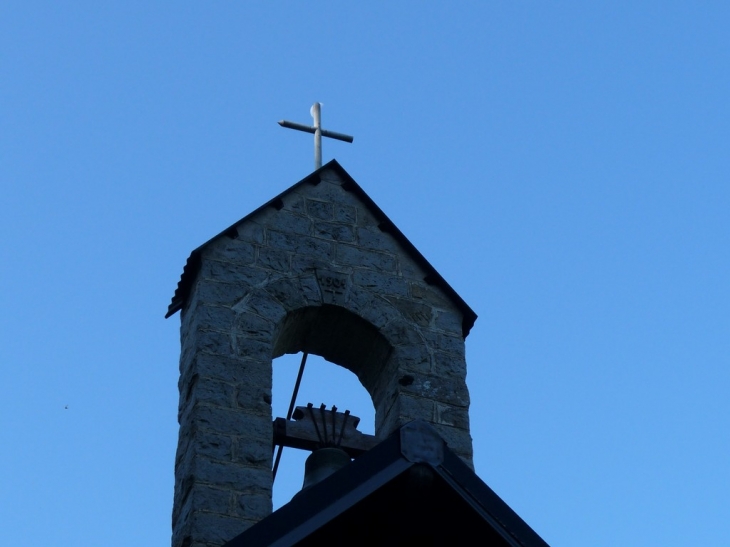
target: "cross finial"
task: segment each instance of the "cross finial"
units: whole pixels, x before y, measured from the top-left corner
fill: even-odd
[[[321,151],[321,137],[323,136],[350,143],[354,141],[354,137],[340,133],[327,130],[321,128],[321,103],[315,102],[310,110],[314,122],[314,126],[308,126],[284,120],[278,122],[280,126],[314,134],[315,152],[315,170],[322,166]]]

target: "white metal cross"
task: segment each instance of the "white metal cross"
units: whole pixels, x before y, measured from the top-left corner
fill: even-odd
[[[280,126],[314,134],[315,154],[315,170],[322,166],[322,159],[321,150],[322,152],[321,137],[323,136],[350,143],[354,141],[354,137],[340,133],[327,130],[321,128],[321,103],[315,102],[309,111],[312,116],[314,121],[314,126],[308,126],[284,120],[278,122]]]

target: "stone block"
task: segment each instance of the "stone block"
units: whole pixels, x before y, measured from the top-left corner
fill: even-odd
[[[238,409],[227,409],[213,406],[203,405],[195,405],[185,417],[184,421],[194,424],[197,431],[208,431],[222,435],[242,435],[246,430],[248,426],[247,421],[250,415],[243,411]]]
[[[331,260],[333,252],[333,243],[312,237],[274,231],[269,231],[269,243],[272,248],[284,250],[294,253],[324,260]]]
[[[229,307],[218,305],[209,305],[199,301],[192,313],[186,313],[181,322],[181,328],[184,333],[191,335],[198,331],[207,330],[227,331],[232,327],[235,319],[235,314]]]
[[[302,292],[301,286],[298,278],[285,277],[272,282],[265,286],[266,293],[286,310],[296,309],[305,305],[305,298]]]
[[[435,375],[449,377],[466,378],[466,361],[463,353],[453,353],[436,351],[434,354],[434,367],[433,371]]]
[[[430,327],[433,316],[433,309],[428,305],[424,303],[416,302],[410,299],[405,298],[385,297],[394,307],[400,311],[403,316],[408,322],[416,324],[423,327]]]
[[[300,288],[300,293],[304,301],[304,305],[310,306],[311,305],[319,305],[322,301],[322,297],[318,282],[315,275],[304,275],[299,278]]]
[[[427,344],[435,350],[433,351],[441,351],[459,354],[464,352],[464,340],[460,335],[454,336],[434,331],[425,328],[422,332]]]
[[[189,383],[185,397],[185,405],[192,403],[200,403],[218,406],[226,408],[234,408],[236,390],[234,385],[210,377],[202,376],[195,374]]]
[[[255,256],[255,246],[251,243],[237,238],[233,239],[224,236],[210,243],[203,251],[202,260],[204,262],[208,260],[217,260],[242,264],[253,264]]]
[[[279,249],[263,247],[258,250],[257,264],[261,267],[277,272],[288,272],[290,268],[290,253]]]
[[[283,198],[284,206],[284,211],[290,211],[300,216],[306,216],[306,210],[304,201],[304,197],[296,191],[294,191],[288,195]]]
[[[398,379],[402,391],[411,396],[427,398],[442,403],[447,403],[453,406],[464,407],[468,407],[469,403],[469,394],[463,379],[458,379],[446,378],[422,374],[408,374]]]
[[[351,286],[350,277],[348,274],[330,270],[317,269],[315,273],[323,303],[344,307],[347,301],[349,291]]]
[[[325,220],[332,220],[334,217],[334,211],[333,204],[328,201],[322,201],[307,199],[306,204],[307,214],[314,219]]]
[[[357,285],[359,285],[374,293],[379,294],[384,296],[388,295],[408,297],[408,285],[406,281],[401,278],[394,275],[372,270],[363,270],[359,269],[354,271],[353,278],[353,282]]]
[[[389,252],[395,254],[405,254],[399,243],[390,235],[380,230],[378,226],[375,225],[371,226],[357,228],[357,239],[359,246],[363,248]]]
[[[200,352],[225,356],[230,355],[232,349],[230,336],[226,333],[216,331],[198,330],[192,333],[189,333],[183,346],[183,355],[188,351],[199,353]]]
[[[228,490],[213,488],[209,486],[196,484],[188,496],[186,502],[192,512],[196,512],[200,511],[216,513],[222,515],[231,513],[235,502],[232,493]]]
[[[340,181],[328,181],[324,178],[321,183],[310,189],[310,194],[312,198],[327,202],[338,203],[346,205],[355,206],[359,204],[359,200],[354,194],[343,189]]]
[[[357,219],[357,209],[353,206],[343,204],[339,203],[334,203],[334,220],[338,222],[349,224],[355,224]]]
[[[467,465],[473,468],[473,459],[472,439],[469,431],[451,426],[434,423],[433,425],[439,434],[446,442],[450,449],[457,453]]]
[[[430,373],[432,369],[432,358],[431,354],[425,346],[418,344],[413,345],[395,346],[391,357],[397,364],[399,369],[405,372],[412,372],[426,374]]]
[[[245,284],[222,282],[215,282],[208,279],[200,278],[192,295],[191,298],[207,304],[231,306],[245,296],[251,290],[250,285]]]
[[[273,355],[273,348],[270,341],[266,340],[256,340],[244,335],[237,335],[235,338],[235,354],[243,358],[255,361],[265,362],[272,359]]]
[[[376,433],[379,438],[384,438],[401,426],[416,419],[421,419],[433,423],[434,421],[434,405],[432,400],[418,397],[411,397],[402,393],[397,395],[391,407],[379,421],[379,415],[376,413]]]
[[[210,459],[224,462],[233,461],[233,442],[231,437],[205,431],[199,431],[195,433],[192,451],[197,455],[205,456]]]
[[[191,412],[191,419],[200,431],[208,431],[219,434],[232,435],[245,435],[252,439],[264,441],[272,438],[273,432],[271,424],[271,416],[270,411],[266,414],[253,414],[253,409],[246,408],[228,409],[210,406],[196,405]]]
[[[248,265],[231,262],[224,262],[216,260],[206,260],[201,264],[200,277],[209,280],[216,282],[229,283],[239,285],[245,288],[260,285],[267,279],[269,273],[265,271],[259,270]]]
[[[422,283],[426,275],[426,270],[414,261],[409,258],[400,257],[399,266],[399,273],[405,278],[411,281]]]
[[[241,223],[236,226],[237,235],[237,239],[259,245],[264,244],[264,231],[261,225],[249,219],[248,221]]]
[[[272,467],[272,447],[266,443],[254,442],[249,438],[242,437],[237,439],[235,447],[235,460],[247,466],[255,466],[259,467],[263,466],[269,469]]]
[[[460,407],[438,403],[435,404],[435,422],[438,424],[445,425],[468,431],[469,427],[469,422],[468,407]]]
[[[252,311],[242,311],[236,315],[235,326],[236,333],[242,336],[257,340],[268,341],[273,337],[275,326],[274,322]]]
[[[295,254],[292,258],[291,263],[291,270],[292,274],[297,275],[304,273],[310,273],[320,269],[327,269],[332,268],[333,264],[331,260],[325,260],[320,258],[303,255],[299,255]]]
[[[315,222],[314,227],[314,234],[316,237],[330,240],[348,242],[353,242],[355,239],[354,229],[350,226],[328,222]]]
[[[220,379],[226,382],[234,384],[244,377],[248,377],[255,373],[257,369],[265,367],[265,362],[253,361],[243,359],[231,356],[220,356],[201,353],[197,353],[190,366],[190,369],[201,376],[207,376]]]
[[[272,502],[270,497],[264,495],[250,494],[243,494],[238,497],[238,513],[244,516],[250,517],[253,515],[261,515],[266,516],[272,512]]]
[[[387,301],[360,287],[352,286],[348,294],[347,307],[354,313],[358,315],[379,329],[383,329],[386,325],[400,318],[400,313]],[[389,341],[393,342],[389,337]]]
[[[458,311],[448,297],[435,285],[428,285],[423,279],[424,273],[419,271],[417,281],[411,281],[411,294],[413,298],[440,309]],[[405,278],[407,273],[403,272]],[[403,261],[400,262],[402,267]]]
[[[273,226],[277,232],[284,233],[288,233],[309,236],[312,232],[312,221],[307,217],[285,211],[281,211],[270,226]],[[271,233],[269,230],[269,244],[271,244]]]
[[[201,512],[195,514],[194,518],[191,524],[190,535],[196,542],[198,537],[202,539],[201,543],[207,547],[224,545],[223,544],[240,534],[255,523],[253,519],[249,520],[238,517],[220,515],[213,513],[207,513]]]
[[[445,331],[456,336],[462,336],[462,317],[461,313],[449,311],[437,310],[434,325],[438,329]]]
[[[355,204],[357,215],[357,225],[363,227],[369,227],[374,228],[379,230],[378,225],[379,227],[380,222],[371,212],[360,203]]]
[[[194,474],[196,480],[205,483],[240,492],[257,492],[265,495],[270,493],[272,486],[272,475],[270,470],[257,467],[250,467],[232,463],[224,463],[198,458],[195,463]]]
[[[236,396],[237,406],[250,412],[263,415],[267,417],[271,415],[271,402],[272,400],[271,383],[270,379],[268,384],[261,385],[246,381],[239,383],[236,392]]]
[[[383,329],[383,332],[391,343],[395,346],[404,346],[421,345],[428,349],[428,346],[418,326],[411,323],[404,318],[395,307],[391,307],[395,316]]]
[[[248,294],[247,297],[235,306],[235,310],[242,314],[247,311],[259,316],[274,325],[278,324],[286,314],[286,310],[283,305],[276,300],[266,291],[261,289],[258,289]]]
[[[335,252],[335,259],[336,263],[349,266],[356,268],[363,268],[391,272],[395,272],[397,263],[394,256],[386,253],[362,249],[358,247],[339,243]]]
[[[268,204],[267,206],[258,210],[253,218],[249,218],[248,221],[252,221],[261,226],[266,226],[276,222],[277,217],[281,211],[280,202],[276,201]]]
[[[331,169],[325,169],[320,172],[319,177],[320,175],[320,181],[328,183],[333,184],[341,185],[342,181],[337,173]]]

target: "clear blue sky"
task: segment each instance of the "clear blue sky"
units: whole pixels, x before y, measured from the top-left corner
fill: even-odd
[[[309,106],[322,101],[324,127],[356,136],[354,144],[325,142],[324,160],[337,159],[480,316],[466,343],[477,473],[552,546],[575,547],[730,545],[730,31],[730,6],[725,2],[469,2],[455,4],[420,2],[42,2],[9,0],[0,7],[0,288],[0,364],[0,523],[3,545],[110,546],[169,545],[176,429],[179,318],[162,319],[189,251],[312,171],[312,136],[279,128],[280,118],[309,124]],[[303,398],[351,409],[373,423],[357,383],[344,390],[325,364],[313,363]],[[277,364],[275,403],[285,409],[295,365]],[[282,474],[278,500],[299,486],[300,470]]]

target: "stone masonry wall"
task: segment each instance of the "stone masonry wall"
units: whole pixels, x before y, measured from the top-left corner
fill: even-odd
[[[323,171],[320,184],[304,184],[287,193],[280,201],[237,226],[237,234],[218,238],[204,249],[199,273],[181,315],[180,405],[179,410],[180,435],[175,470],[176,483],[173,516],[173,547],[218,547],[271,513],[272,418],[271,409],[272,358],[285,352],[312,351],[353,370],[372,397],[376,412],[376,435],[382,438],[409,421],[419,418],[431,422],[455,452],[471,466],[472,449],[468,417],[469,397],[465,382],[466,372],[461,312],[440,290],[424,281],[425,274],[388,233],[354,194],[345,190],[335,171]]]

